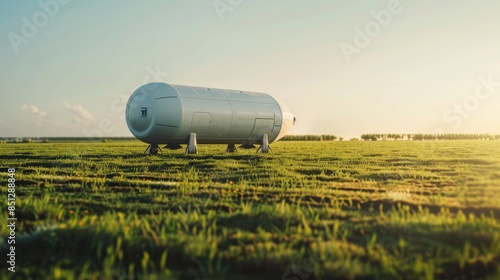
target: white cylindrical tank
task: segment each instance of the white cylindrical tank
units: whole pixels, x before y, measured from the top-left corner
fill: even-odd
[[[285,104],[264,93],[185,86],[162,83],[150,83],[140,87],[130,96],[126,109],[126,122],[133,135],[142,141],[151,144],[164,144],[173,145],[186,144],[191,133],[196,134],[198,144],[257,144],[261,141],[263,134],[267,134],[271,144],[284,136],[294,123],[294,116]]]

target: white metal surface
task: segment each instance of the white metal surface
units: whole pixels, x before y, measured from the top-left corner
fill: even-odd
[[[126,109],[126,118],[128,126],[133,135],[142,141],[151,144],[166,144],[174,146],[180,144],[187,144],[191,133],[196,133],[197,144],[241,144],[245,145],[260,144],[263,135],[267,133],[269,143],[275,142],[284,136],[294,123],[294,116],[286,105],[269,95],[264,93],[174,85],[162,83],[150,83],[140,87],[130,96]]]

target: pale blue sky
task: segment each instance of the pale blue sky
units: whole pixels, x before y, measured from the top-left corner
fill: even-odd
[[[160,81],[169,83],[266,92],[283,100],[295,114],[298,121],[291,134],[333,134],[347,138],[356,137],[363,133],[500,132],[500,2],[496,0],[475,1],[457,0],[434,1],[290,0],[259,1],[241,0],[115,1],[84,1],[70,0],[12,1],[0,0],[0,93],[2,97],[0,116],[0,136],[131,136],[124,119],[124,107],[130,93],[145,82]],[[31,24],[38,30],[28,30]],[[47,10],[42,3],[49,3]]]

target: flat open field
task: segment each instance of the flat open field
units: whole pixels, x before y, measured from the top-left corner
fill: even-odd
[[[8,168],[16,168],[16,273],[7,272],[6,256],[9,252],[6,238],[0,242],[0,277],[7,279],[339,279],[500,279],[500,141],[471,141],[280,142],[273,144],[274,154],[255,154],[255,150],[239,150],[237,154],[225,154],[225,146],[199,145],[199,155],[184,156],[182,151],[164,151],[159,156],[142,156],[146,144],[136,141],[0,144],[1,172],[1,236],[7,236],[7,188]]]

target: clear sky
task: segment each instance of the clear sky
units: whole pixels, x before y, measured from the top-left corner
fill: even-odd
[[[284,101],[296,115],[297,122],[292,134],[334,134],[345,138],[358,137],[363,133],[388,133],[477,132],[500,133],[500,1],[434,0],[365,0],[285,0],[261,1],[239,0],[91,1],[63,0],[17,1],[0,0],[0,94],[2,98],[0,116],[0,137],[15,136],[131,136],[124,119],[124,107],[130,94],[145,82],[160,81],[177,84],[266,92]]]

